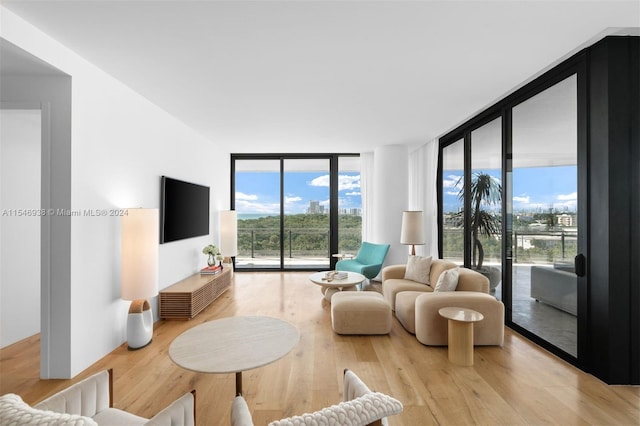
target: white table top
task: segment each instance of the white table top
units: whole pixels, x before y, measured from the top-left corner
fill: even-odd
[[[464,322],[475,322],[483,320],[484,316],[480,313],[471,309],[455,307],[447,307],[439,309],[438,313],[445,318],[457,321]]]
[[[351,259],[355,257],[355,254],[339,253],[337,254],[332,254],[332,257],[335,257],[341,259]]]
[[[171,344],[169,348],[169,357],[180,367],[193,371],[207,373],[226,373],[239,372],[267,365],[281,358],[293,349],[298,343],[300,336],[298,329],[290,323],[276,318],[260,316],[238,316],[225,318],[204,323],[194,327],[178,336]]]
[[[358,273],[352,272],[348,272],[348,277],[344,279],[331,279],[333,280],[322,279],[326,277],[326,271],[324,272],[318,272],[313,274],[308,278],[314,283],[322,286],[329,287],[345,287],[354,286],[361,283],[366,280],[366,277]]]

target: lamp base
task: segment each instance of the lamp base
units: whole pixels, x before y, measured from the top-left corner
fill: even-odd
[[[133,350],[142,349],[151,343],[153,334],[153,317],[151,308],[147,299],[140,299],[132,301],[128,314],[127,323],[127,333],[128,349]]]

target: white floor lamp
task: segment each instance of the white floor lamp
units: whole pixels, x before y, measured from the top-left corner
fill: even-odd
[[[150,304],[147,299],[158,294],[158,266],[159,222],[158,209],[128,209],[126,215],[122,217],[121,230],[122,234],[121,263],[121,299],[132,301],[128,314],[127,325],[127,336],[128,346],[130,350],[140,349],[150,344],[153,336],[153,316]]]
[[[220,241],[219,245],[221,253],[225,258],[224,262],[232,265],[232,258],[237,256],[237,214],[235,210],[220,211]]]

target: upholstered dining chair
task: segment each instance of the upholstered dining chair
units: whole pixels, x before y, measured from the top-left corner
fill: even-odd
[[[402,403],[396,399],[382,393],[371,391],[359,377],[349,369],[345,369],[343,377],[343,402],[317,411],[270,422],[268,426],[321,425],[368,426],[387,425],[386,417],[400,413],[404,410]],[[253,426],[252,417],[245,399],[241,396],[237,396],[232,403],[231,426]]]
[[[0,424],[15,425],[25,424],[36,425],[90,426],[99,425],[125,425],[129,426],[142,425],[187,426],[195,426],[195,390],[182,396],[166,407],[149,420],[113,407],[113,386],[112,369],[99,372],[51,396],[32,407],[26,403],[17,394],[7,394],[0,397]]]
[[[363,242],[354,259],[342,259],[336,263],[335,269],[341,271],[348,271],[360,273],[369,279],[373,279],[379,274],[390,246],[389,244],[376,244],[367,242]]]

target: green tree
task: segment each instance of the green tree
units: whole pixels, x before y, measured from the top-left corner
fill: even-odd
[[[471,208],[471,219],[472,253],[472,266],[477,269],[482,269],[484,258],[484,248],[479,236],[482,235],[489,237],[501,233],[501,220],[500,216],[484,209],[483,206],[500,205],[502,189],[501,185],[497,179],[485,173],[479,172],[473,174],[470,188]],[[464,200],[464,187],[462,187],[458,194],[459,200]],[[459,223],[462,224],[464,220],[464,212],[457,214]]]

